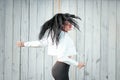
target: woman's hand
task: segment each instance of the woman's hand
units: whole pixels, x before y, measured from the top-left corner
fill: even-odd
[[[16,46],[20,47],[24,47],[24,42],[20,41],[17,41],[16,44]]]
[[[77,67],[80,69],[85,66],[85,64],[81,62],[77,64],[79,65]]]

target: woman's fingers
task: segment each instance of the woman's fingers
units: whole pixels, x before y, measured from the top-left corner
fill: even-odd
[[[79,70],[80,69],[86,65],[83,63],[79,63],[78,66]]]
[[[24,47],[24,42],[20,41],[17,41],[16,44],[16,46],[20,47]]]

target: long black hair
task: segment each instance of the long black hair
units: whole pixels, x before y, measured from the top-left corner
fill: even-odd
[[[65,21],[66,21],[70,22],[73,26],[79,30],[79,25],[78,25],[76,20],[74,19],[80,19],[81,21],[81,18],[72,14],[66,13],[59,13],[55,15],[51,18],[51,19],[45,22],[42,26],[41,30],[39,34],[39,39],[40,41],[43,37],[46,31],[48,30],[48,37],[50,35],[52,39],[53,44],[55,41],[56,45],[59,43],[60,35],[61,32]]]

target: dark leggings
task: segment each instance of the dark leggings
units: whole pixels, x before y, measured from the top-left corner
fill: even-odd
[[[53,67],[52,70],[52,74],[55,80],[69,80],[69,72],[68,74],[70,65],[67,64],[62,62],[57,61]]]

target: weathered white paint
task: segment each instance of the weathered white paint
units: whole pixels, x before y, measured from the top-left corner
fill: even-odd
[[[78,20],[80,27],[80,31],[77,30],[76,39],[76,45],[77,51],[79,56],[77,56],[77,61],[81,62],[85,62],[85,26],[84,28],[85,24],[85,1],[83,0],[78,0],[76,7],[77,7],[77,12],[76,10],[77,13],[76,14],[83,20],[79,21]],[[75,80],[85,80],[85,75],[84,74],[85,68],[84,68],[80,70],[78,69],[76,69],[76,77],[77,79]]]
[[[108,30],[109,32],[108,28],[109,30],[108,26],[109,28],[108,20],[108,16],[109,18],[108,13],[108,8],[109,10],[108,5],[108,0],[104,0],[106,1],[102,0],[101,9],[101,29],[100,33],[101,31],[100,38],[101,41],[100,44],[101,42],[100,47],[101,45],[100,50],[100,54],[101,52],[100,57],[100,62],[101,60],[100,65],[100,80],[108,80],[108,53],[109,55],[108,50]]]
[[[45,54],[44,50],[45,52],[44,48],[40,48],[40,50],[38,47],[36,55],[36,66],[37,64],[36,69],[37,67],[36,72],[37,79],[35,80],[45,80],[45,64],[44,66],[45,62]],[[41,27],[45,21],[45,17],[44,19],[45,15],[45,8],[46,4],[45,6],[45,0],[43,1],[44,0],[39,0],[38,3],[37,7],[38,5],[38,11],[37,16],[38,14],[37,19],[37,31],[36,29],[37,33],[38,34],[39,34],[40,29],[40,25]],[[37,35],[37,36],[38,36],[38,35]]]
[[[100,21],[101,13],[100,15],[101,11],[100,13],[101,5],[101,1],[99,0],[94,0],[93,5],[93,46],[92,51],[93,49],[92,55],[93,53],[92,58],[92,71],[93,69],[92,74],[92,79],[95,80],[100,80]]]
[[[116,24],[117,22],[116,26],[117,24],[116,33],[116,38],[117,36],[116,40],[117,38],[116,43],[116,80],[119,80],[120,78],[120,4],[119,6],[120,2],[120,1],[117,1],[117,7],[116,11],[117,9],[117,14],[115,15],[117,15],[116,19],[117,17],[116,21],[117,19]]]
[[[5,9],[4,5],[4,1],[2,0],[0,0],[0,80],[3,80],[4,78],[4,57],[5,51],[4,53],[5,49],[5,45],[4,47],[5,39],[5,26],[4,28],[5,24],[4,21],[5,21],[4,17],[5,19],[4,14],[5,14],[4,9],[5,11],[4,7]]]
[[[115,80],[116,78],[116,0],[113,1],[109,1],[109,15],[108,13],[109,17],[108,20],[109,18],[109,26],[108,24],[109,28],[108,34],[109,38],[107,39],[109,39],[108,43],[109,41],[108,46],[109,46],[108,49],[108,76],[109,80]]]
[[[21,6],[22,4],[21,9],[22,7],[21,12],[21,26],[20,31],[21,29],[20,34],[20,40],[24,41],[28,41],[29,29],[29,13],[30,15],[29,10],[29,0],[22,0],[22,2]],[[21,78],[19,79],[24,80],[28,80],[28,59],[29,61],[28,52],[28,48],[20,48],[20,65],[21,63],[20,71],[21,69],[20,74]]]
[[[4,42],[5,47],[5,51],[4,56],[5,54],[4,59],[5,57],[4,68],[4,80],[12,80],[12,61],[13,55],[12,57],[13,53],[13,0],[6,0],[5,3],[5,27],[4,25],[5,29],[5,44]]]
[[[73,57],[78,61],[82,62],[81,61],[86,63],[86,67],[80,70],[75,67],[71,66],[70,71],[70,80],[119,80],[120,78],[120,62],[119,58],[120,48],[120,14],[120,1],[116,0],[0,0],[0,80],[53,80],[51,73],[51,69],[56,59],[52,57],[47,55],[46,50],[45,48],[20,48],[16,47],[15,43],[20,40],[25,41],[38,40],[38,36],[40,29],[44,22],[51,18],[53,15],[59,12],[66,13],[72,13],[77,15],[82,18],[82,22],[78,20],[80,27],[81,31],[75,30],[71,31],[69,34],[70,36],[73,40],[77,49],[78,53],[79,56],[77,56]]]
[[[29,3],[29,23],[30,21],[29,26],[29,34],[28,32],[29,36],[29,41],[36,40],[37,38],[36,29],[37,31],[37,0],[30,0]],[[28,59],[28,80],[36,80],[36,48],[29,48]]]
[[[84,25],[85,29],[85,61],[86,65],[85,69],[86,67],[85,72],[85,79],[88,80],[88,79],[92,80],[92,74],[91,73],[93,69],[92,68],[92,63],[93,49],[93,1],[91,0],[92,1],[86,0],[85,3],[85,13],[86,11],[85,16],[85,27]]]
[[[12,43],[13,41],[12,45],[15,45],[16,41],[19,40],[20,40],[20,35],[21,21],[21,7],[22,9],[21,5],[21,1],[19,0],[17,0],[13,2],[13,26],[12,24],[13,28],[13,35],[12,33],[13,37]],[[13,46],[12,59],[12,80],[18,80],[21,78],[20,74],[21,76],[20,70],[21,72],[20,67],[21,67],[20,64],[21,60],[20,59],[20,50],[17,46]]]

